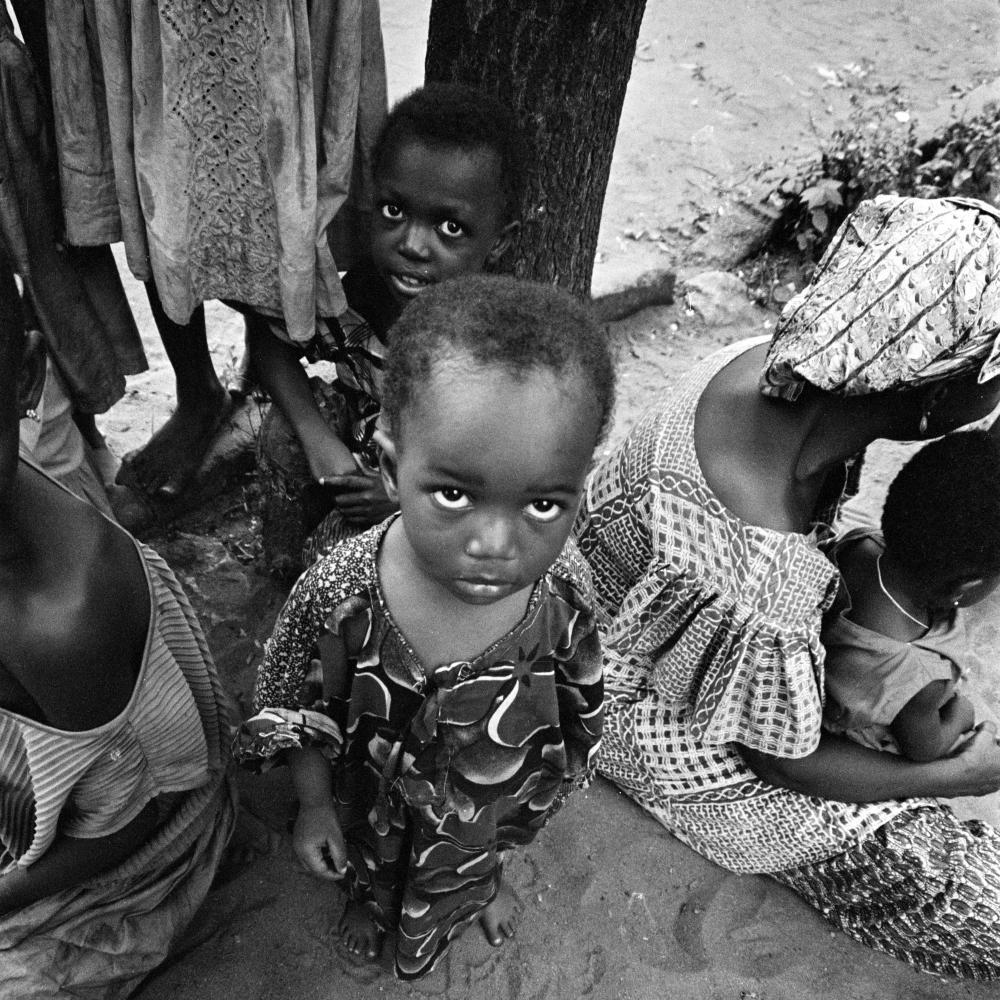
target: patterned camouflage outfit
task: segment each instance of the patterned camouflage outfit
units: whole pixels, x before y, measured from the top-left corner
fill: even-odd
[[[342,543],[303,575],[291,594],[268,643],[254,698],[258,714],[245,724],[237,754],[245,762],[276,760],[287,747],[320,746],[333,762],[335,803],[348,850],[348,869],[342,885],[382,929],[396,931],[396,972],[410,980],[427,973],[453,940],[497,895],[504,849],[529,842],[570,792],[588,781],[602,726],[602,670],[587,568],[570,541],[555,564],[535,586],[522,622],[473,660],[441,664],[427,671],[394,623],[383,597],[377,571],[377,550],[390,520]],[[323,661],[323,636],[340,635],[347,647],[347,666],[333,671]]]

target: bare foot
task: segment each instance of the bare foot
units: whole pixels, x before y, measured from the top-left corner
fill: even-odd
[[[480,914],[479,920],[485,936],[491,945],[498,947],[503,943],[504,937],[509,938],[514,937],[523,909],[521,901],[505,881],[502,881],[497,896]]]
[[[384,936],[383,932],[372,919],[363,906],[348,899],[338,930],[342,947],[351,954],[374,962],[380,955]]]
[[[232,411],[234,402],[218,382],[217,390],[197,401],[177,406],[176,410],[144,447],[125,456],[118,478],[119,483],[139,490],[149,495],[157,494],[166,499],[175,499],[195,475],[219,428]]]

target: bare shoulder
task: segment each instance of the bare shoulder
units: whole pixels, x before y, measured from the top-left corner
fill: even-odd
[[[758,345],[739,355],[712,378],[699,399],[694,422],[694,444],[700,468],[708,486],[723,505],[739,519],[763,528],[784,531],[802,530],[791,503],[794,459],[798,449],[796,417],[785,404],[766,399],[759,393],[758,380],[767,345]]]

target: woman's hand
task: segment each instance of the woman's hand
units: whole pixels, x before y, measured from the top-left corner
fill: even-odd
[[[338,875],[343,875],[346,869],[346,848],[339,822],[332,804],[301,806],[293,831],[293,848],[301,864],[312,874],[325,879],[333,879]]]

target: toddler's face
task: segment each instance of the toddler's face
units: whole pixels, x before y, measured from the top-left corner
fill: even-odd
[[[385,464],[387,488],[398,497],[404,531],[418,569],[428,581],[468,604],[491,604],[533,584],[557,558],[571,530],[591,455],[599,433],[599,417],[581,378],[560,379],[548,370],[529,373],[519,381],[501,369],[475,367],[466,357],[440,364],[401,416],[402,441],[390,443]]]
[[[428,286],[449,278],[482,271],[487,261],[495,261],[507,247],[517,225],[506,223],[499,157],[490,147],[468,150],[446,145],[430,145],[413,138],[401,141],[388,151],[376,182],[376,203],[373,215],[371,248],[374,266],[401,308]]]

